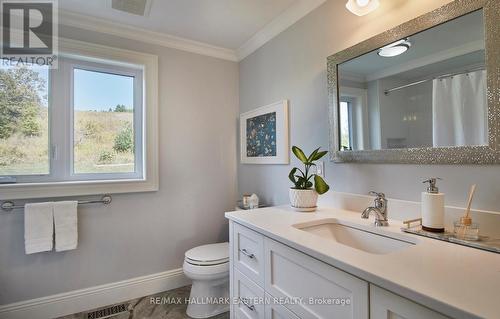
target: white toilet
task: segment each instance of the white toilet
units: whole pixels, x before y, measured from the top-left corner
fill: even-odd
[[[185,259],[183,265],[183,270],[186,276],[192,280],[192,286],[190,296],[190,302],[186,312],[189,317],[196,318],[206,318],[220,314],[229,311],[229,304],[222,302],[206,302],[212,300],[222,300],[222,298],[229,298],[229,243],[220,243],[200,246],[189,250],[185,253]]]

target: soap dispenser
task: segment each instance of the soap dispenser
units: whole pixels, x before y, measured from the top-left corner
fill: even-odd
[[[426,192],[422,192],[421,204],[422,222],[422,229],[426,231],[435,232],[444,232],[444,194],[439,192],[436,182],[439,178],[430,178],[422,183],[429,183],[429,187],[427,188]]]

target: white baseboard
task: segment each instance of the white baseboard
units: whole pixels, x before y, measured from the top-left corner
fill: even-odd
[[[0,306],[0,319],[48,319],[84,311],[161,292],[181,287],[190,284],[190,280],[184,275],[182,268],[163,272],[129,279],[121,281],[88,288],[68,292],[24,301],[3,305]]]

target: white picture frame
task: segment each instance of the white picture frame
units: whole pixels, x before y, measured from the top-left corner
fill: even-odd
[[[242,164],[289,164],[289,139],[288,116],[288,100],[283,100],[240,114],[240,155]],[[256,127],[250,131],[247,130],[248,126]]]

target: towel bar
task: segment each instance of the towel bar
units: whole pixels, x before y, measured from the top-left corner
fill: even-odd
[[[102,196],[100,200],[94,200],[78,201],[78,205],[101,203],[107,205],[111,203],[112,202],[112,198],[110,194],[106,194]],[[24,208],[24,205],[15,205],[13,201],[3,201],[0,206],[1,210],[6,211],[4,212],[9,212],[15,209],[20,209]]]

